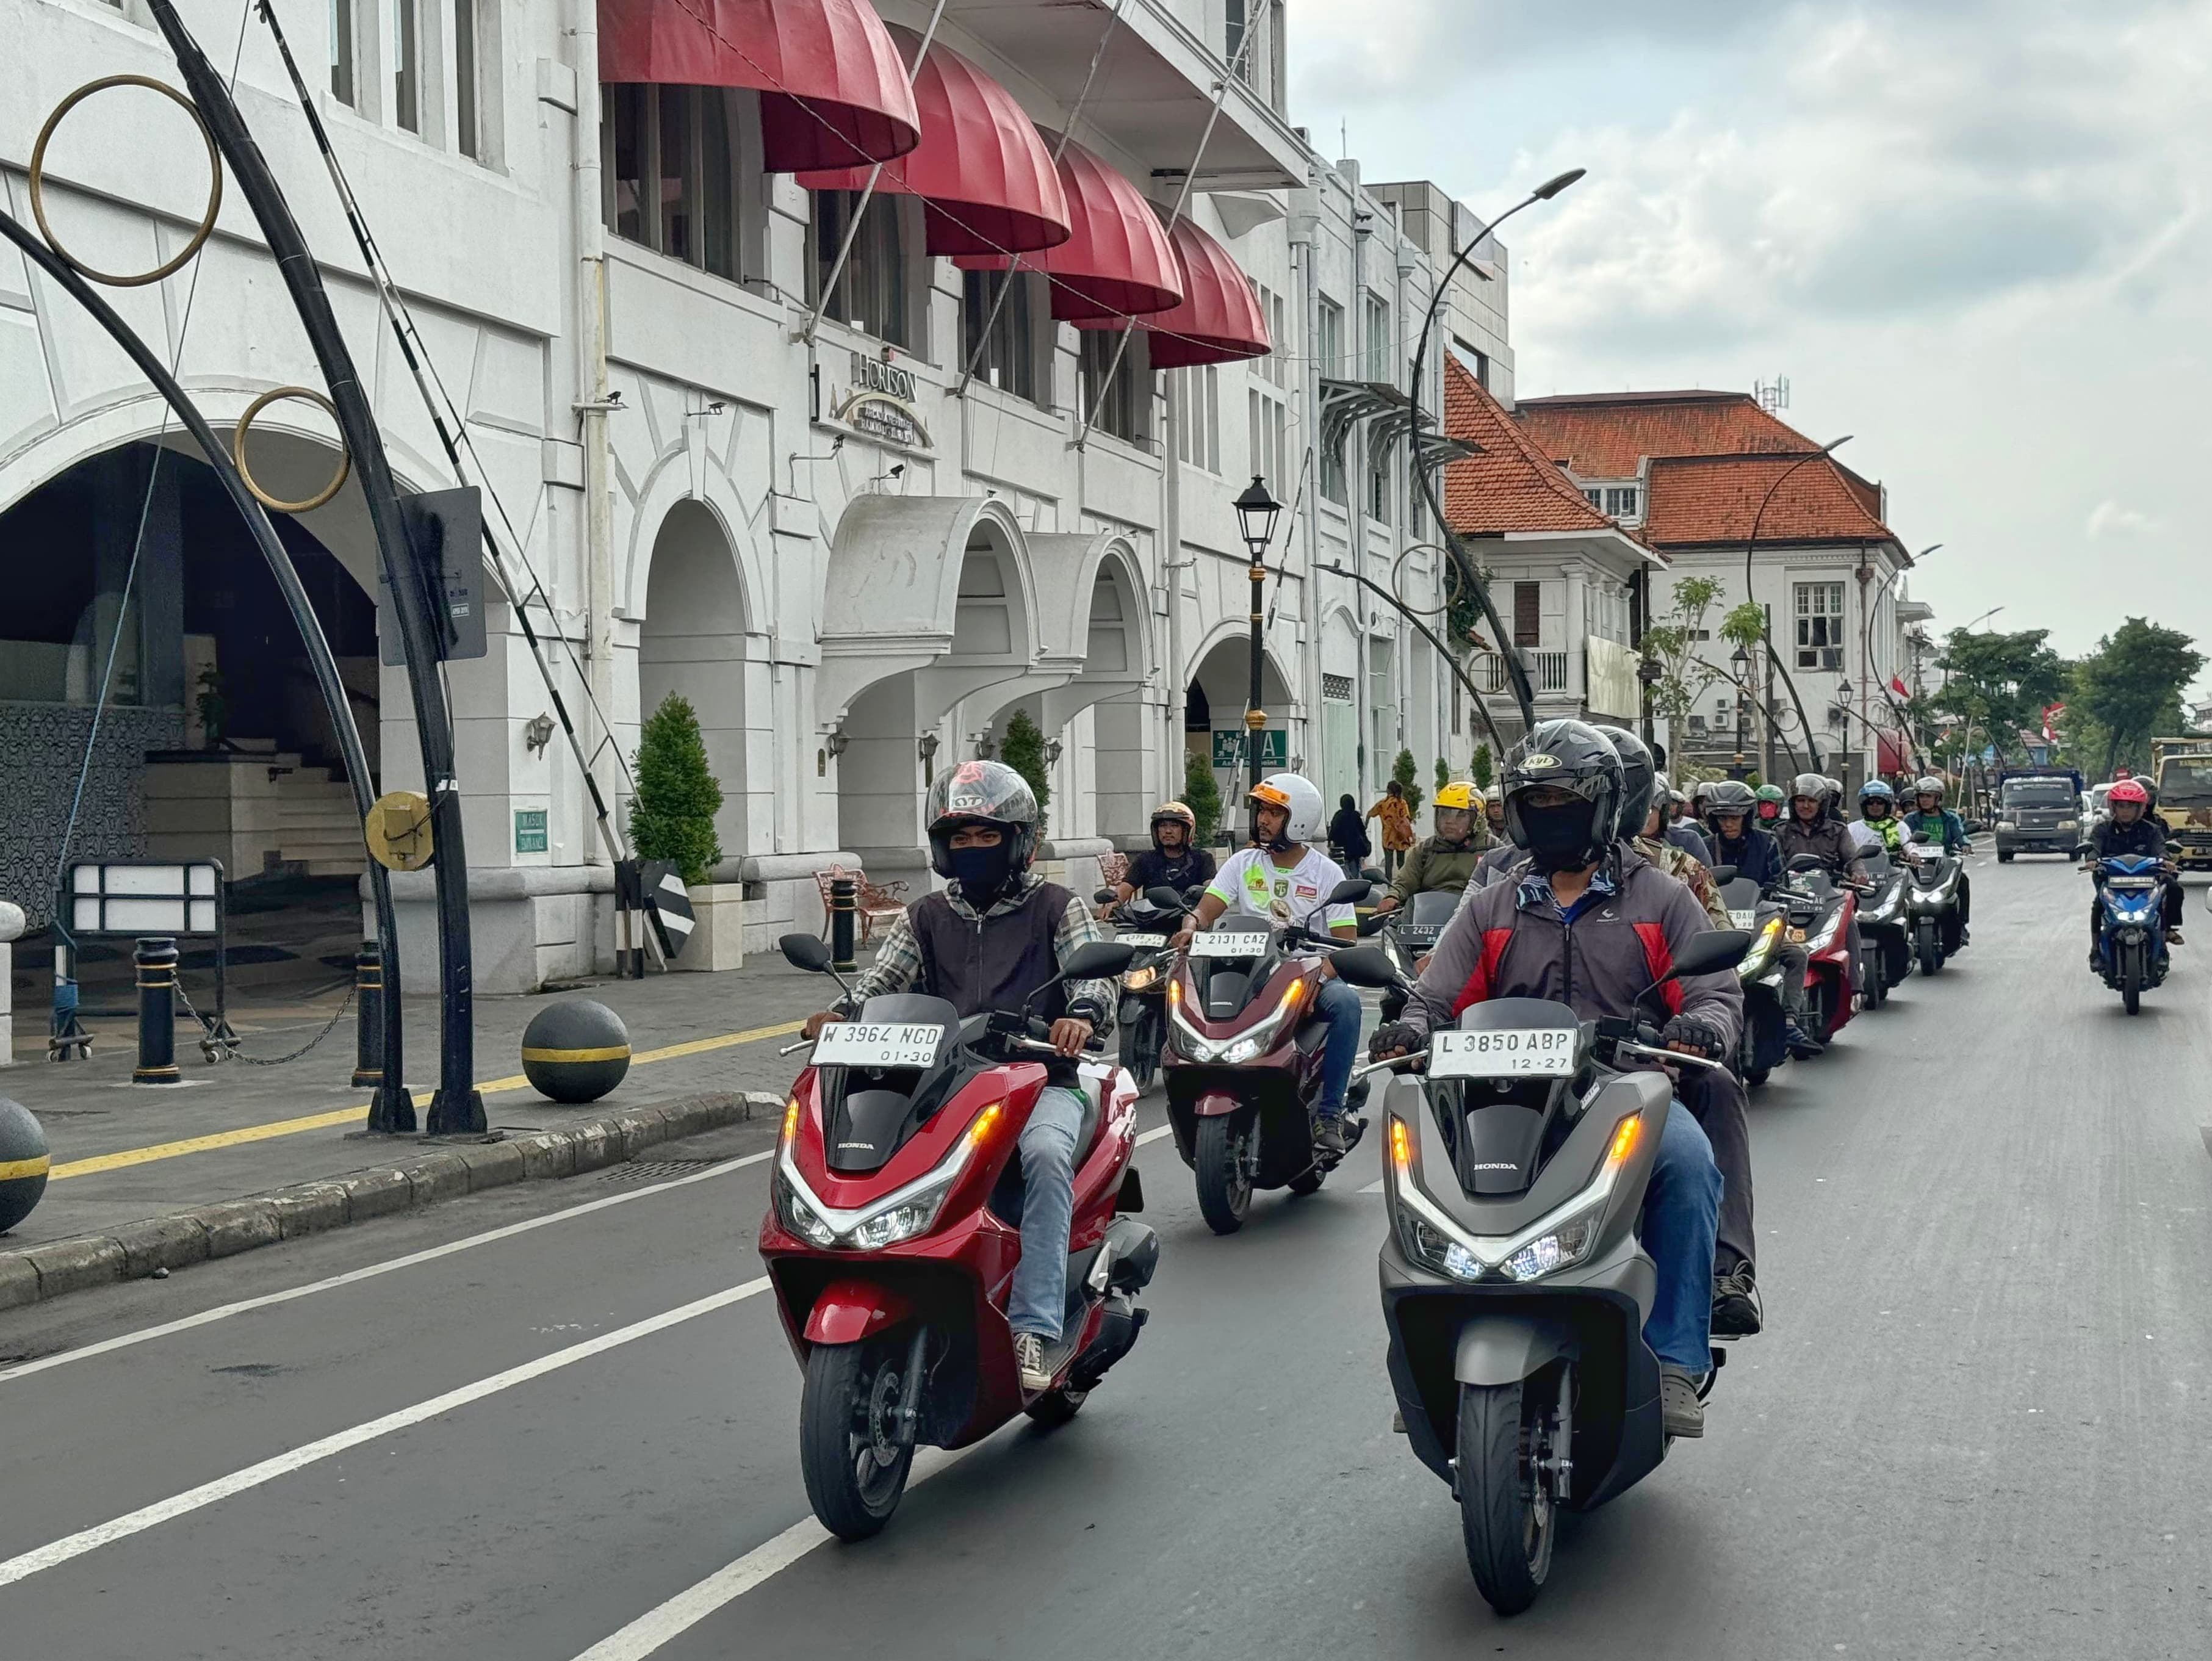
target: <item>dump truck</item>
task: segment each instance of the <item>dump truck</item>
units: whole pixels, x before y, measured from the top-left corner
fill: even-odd
[[[2081,839],[2081,797],[2085,783],[2078,771],[2061,766],[2030,766],[2004,770],[1997,775],[1994,827],[1996,851],[2000,863],[2009,863],[2018,853],[2061,854],[2070,859]]]
[[[2153,739],[2151,782],[2154,794],[2154,811],[2164,824],[2173,857],[2184,869],[2212,870],[2212,734],[2197,733]]]

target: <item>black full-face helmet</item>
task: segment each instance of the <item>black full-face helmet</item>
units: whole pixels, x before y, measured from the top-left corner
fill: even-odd
[[[1018,879],[1030,866],[1036,846],[1039,812],[1033,791],[1020,773],[1000,762],[977,759],[962,763],[939,775],[928,790],[926,814],[933,871],[947,879],[957,875],[951,846],[951,835],[965,824],[988,824],[1001,830],[1006,851],[1006,879]]]
[[[1650,812],[1659,776],[1656,762],[1649,747],[1632,732],[1618,725],[1597,724],[1593,728],[1610,743],[1620,758],[1623,770],[1623,793],[1620,817],[1620,834],[1628,837],[1640,835]]]
[[[1620,754],[1602,733],[1587,723],[1569,718],[1540,722],[1508,757],[1502,781],[1508,835],[1515,845],[1539,855],[1565,859],[1567,866],[1589,863],[1601,857],[1621,831],[1626,784]],[[1537,829],[1533,820],[1545,811],[1529,808],[1526,800],[1534,791],[1548,787],[1566,790],[1590,805],[1586,824],[1572,849],[1553,845],[1548,837],[1531,833]]]

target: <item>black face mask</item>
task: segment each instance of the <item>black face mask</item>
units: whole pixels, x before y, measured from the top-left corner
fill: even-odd
[[[950,861],[964,898],[980,909],[995,901],[1010,885],[1013,849],[1010,841],[1003,838],[998,844],[986,847],[963,847],[950,849]]]
[[[1588,864],[1592,852],[1595,805],[1586,800],[1547,808],[1522,807],[1518,815],[1531,860],[1539,870],[1548,873]]]

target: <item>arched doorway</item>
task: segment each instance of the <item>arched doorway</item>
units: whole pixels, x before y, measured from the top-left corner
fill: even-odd
[[[1239,632],[1223,635],[1201,657],[1186,691],[1186,752],[1207,758],[1224,801],[1223,830],[1233,831],[1246,774],[1243,721],[1249,696],[1250,649],[1249,636]],[[1291,728],[1291,697],[1287,679],[1271,652],[1263,651],[1261,663],[1261,706],[1267,716],[1268,748],[1265,764],[1271,769],[1287,765],[1300,751]]]
[[[673,504],[655,535],[647,575],[645,612],[639,633],[637,670],[640,719],[648,718],[671,694],[685,697],[697,715],[708,763],[724,793],[716,830],[725,860],[754,851],[751,781],[769,777],[770,765],[765,752],[759,767],[751,766],[752,731],[748,712],[771,708],[769,689],[749,684],[766,667],[749,661],[745,598],[732,547],[718,519],[704,503],[689,498]],[[763,733],[763,752],[773,735]]]

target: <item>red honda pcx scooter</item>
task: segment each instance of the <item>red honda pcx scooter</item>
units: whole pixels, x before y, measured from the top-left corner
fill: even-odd
[[[1098,1062],[1080,1067],[1088,1110],[1079,1144],[1063,1341],[1047,1354],[1054,1387],[1034,1396],[1022,1392],[1006,1310],[1018,1252],[1022,1192],[1018,1136],[1048,1079],[1046,1025],[1021,1011],[987,1013],[964,1020],[941,998],[902,995],[869,999],[854,1020],[826,1027],[788,1101],[759,1244],[789,1340],[805,1372],[799,1425],[802,1469],[811,1506],[825,1527],[848,1542],[878,1533],[896,1510],[919,1445],[957,1448],[983,1439],[1022,1412],[1044,1426],[1064,1423],[1135,1340],[1147,1313],[1133,1302],[1157,1266],[1158,1237],[1123,1213],[1142,1208],[1134,1153],[1136,1090],[1125,1070]],[[1073,952],[1060,979],[1110,977],[1127,967],[1134,948],[1102,940]],[[833,974],[828,948],[813,936],[792,934],[779,943],[796,967]]]
[[[1194,1171],[1201,1215],[1217,1235],[1235,1232],[1243,1226],[1254,1189],[1283,1188],[1302,1196],[1317,1191],[1338,1160],[1320,1152],[1316,1139],[1325,1029],[1310,1018],[1322,983],[1322,958],[1310,953],[1322,936],[1248,915],[1225,915],[1177,958],[1168,989],[1169,1031],[1163,1062],[1169,1116],[1178,1152]],[[1371,885],[1353,878],[1338,885],[1327,904],[1352,904],[1366,896]],[[1346,1119],[1347,1143],[1356,1147],[1364,1121]],[[1348,1111],[1364,1101],[1365,1085],[1359,1082],[1346,1100]]]
[[[1855,1011],[1850,927],[1856,916],[1857,897],[1854,887],[1838,879],[1811,855],[1799,855],[1791,861],[1786,880],[1821,904],[1820,913],[1807,931],[1807,1020],[1814,1036],[1826,1044],[1850,1020]]]

